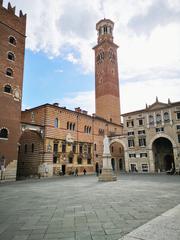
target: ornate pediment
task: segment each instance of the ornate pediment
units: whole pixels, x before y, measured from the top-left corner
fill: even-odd
[[[156,100],[153,104],[148,106],[147,109],[150,110],[154,110],[158,109],[165,108],[169,107],[170,101],[168,104],[161,102],[159,102],[157,97],[156,96]]]

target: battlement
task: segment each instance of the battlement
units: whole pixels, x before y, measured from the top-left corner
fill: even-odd
[[[22,10],[19,11],[19,15],[16,15],[16,6],[12,7],[11,3],[9,1],[7,8],[3,6],[3,0],[0,0],[0,22],[1,22],[7,25],[12,28],[14,28],[14,26],[16,26],[16,30],[22,34],[25,35],[26,23],[26,14],[23,14]]]

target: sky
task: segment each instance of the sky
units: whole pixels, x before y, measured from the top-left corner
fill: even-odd
[[[25,59],[24,81],[23,94],[23,109],[37,106],[46,103],[53,103],[58,102],[59,104],[73,110],[76,107],[80,107],[91,114],[95,112],[95,84],[94,61],[94,51],[91,49],[97,44],[97,34],[95,26],[100,19],[107,18],[111,19],[115,23],[113,35],[114,35],[114,42],[119,45],[118,54],[118,58],[120,89],[120,96],[121,112],[125,113],[145,108],[146,103],[149,105],[155,102],[156,96],[158,96],[159,101],[167,103],[169,97],[171,101],[180,101],[180,0],[68,0],[10,0],[11,4],[16,7],[16,12],[22,9],[23,13],[27,13],[27,33]],[[7,6],[8,1],[4,0],[3,5]]]

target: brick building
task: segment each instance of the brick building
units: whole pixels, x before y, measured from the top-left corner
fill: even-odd
[[[59,174],[60,169],[63,173],[70,174],[77,168],[81,175],[86,168],[87,173],[93,173],[98,165],[99,169],[102,165],[103,141],[104,135],[122,134],[122,126],[103,119],[95,115],[91,116],[87,114],[87,112],[77,108],[73,111],[58,106],[58,104],[45,104],[22,112],[22,126],[23,132],[20,139],[21,148],[20,149],[18,167],[18,176],[24,176],[37,175],[39,166],[44,166],[48,167],[48,175]]]
[[[23,79],[24,57],[25,42],[26,20],[26,15],[23,15],[22,11],[20,11],[19,16],[15,16],[15,7],[12,7],[9,2],[7,9],[2,6],[3,2],[4,1],[0,0],[0,164],[2,169],[6,169],[4,174],[7,179],[16,179],[16,172],[18,153],[18,142],[20,137],[21,105],[22,91]]]

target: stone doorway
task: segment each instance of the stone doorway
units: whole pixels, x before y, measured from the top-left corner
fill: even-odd
[[[175,167],[174,162],[173,146],[170,140],[164,137],[159,137],[161,138],[156,139],[153,143],[152,147],[154,159],[155,167],[155,171],[158,172],[164,172],[168,171],[173,168]]]

